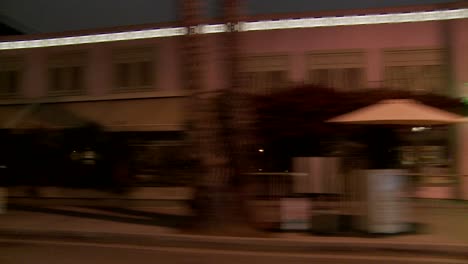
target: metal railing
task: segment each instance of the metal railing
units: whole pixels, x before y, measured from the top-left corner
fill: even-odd
[[[336,184],[338,191],[335,195],[307,194],[299,194],[294,192],[293,183],[300,177],[307,177],[308,173],[291,173],[269,172],[264,172],[260,173],[251,173],[247,176],[252,177],[248,182],[254,186],[250,190],[252,199],[275,200],[290,196],[303,197],[307,197],[311,198],[312,206],[319,208],[335,208],[346,214],[355,214],[360,212],[359,205],[362,201],[362,191],[361,180],[356,173],[344,176],[338,179]],[[468,181],[468,175],[452,174],[434,174],[412,173],[403,173],[399,176],[407,178],[403,182],[401,190],[398,190],[398,196],[408,202],[419,205],[433,207],[446,206],[453,204],[457,201],[457,207],[466,207],[468,210],[468,202],[460,202],[468,197],[468,190],[463,190],[464,183]]]

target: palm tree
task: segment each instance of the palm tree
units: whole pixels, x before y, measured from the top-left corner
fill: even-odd
[[[221,46],[225,64],[224,68],[228,77],[228,86],[215,93],[204,93],[201,86],[201,80],[200,59],[204,56],[203,40],[201,36],[190,31],[183,41],[185,53],[183,57],[185,80],[186,85],[191,92],[191,100],[192,114],[190,128],[190,137],[202,166],[201,173],[198,178],[194,206],[197,212],[196,229],[205,232],[209,231],[235,234],[241,236],[244,231],[251,232],[247,225],[247,220],[242,193],[242,177],[243,168],[246,163],[244,158],[245,140],[243,129],[239,125],[242,118],[239,111],[245,104],[245,100],[238,94],[237,57],[237,34],[234,27],[229,26],[228,32],[223,34]],[[200,1],[182,1],[183,15],[183,24],[188,27],[201,24]],[[224,5],[224,22],[228,25],[235,25],[238,19],[238,0],[225,0]]]

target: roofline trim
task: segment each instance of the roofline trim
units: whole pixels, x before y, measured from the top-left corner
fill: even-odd
[[[290,19],[271,20],[222,24],[200,25],[196,25],[188,27],[173,27],[112,33],[93,34],[80,36],[74,36],[50,38],[32,40],[10,41],[0,42],[0,50],[8,50],[49,47],[87,44],[118,41],[169,37],[180,36],[190,34],[206,34],[221,33],[231,31],[237,31],[241,32],[271,30],[323,27],[384,24],[437,21],[460,19],[464,19],[468,18],[468,8],[461,8],[461,9],[426,11],[402,13],[395,13],[364,15],[321,17]]]
[[[468,18],[468,8],[462,8],[464,9],[445,10],[427,11],[404,13],[394,13],[370,15],[359,15],[335,17],[307,18],[261,21],[241,23],[241,31],[252,31],[265,30],[286,29],[303,28],[322,27],[341,26],[362,25],[385,24],[400,23],[415,22],[438,21]]]

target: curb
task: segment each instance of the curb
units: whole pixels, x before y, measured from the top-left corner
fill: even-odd
[[[72,242],[94,243],[107,244],[122,244],[140,246],[146,246],[169,247],[203,249],[239,251],[299,253],[309,254],[314,252],[327,253],[379,253],[383,254],[388,253],[399,253],[407,255],[444,256],[453,256],[467,258],[468,254],[468,245],[464,244],[408,243],[410,242],[385,242],[376,240],[368,241],[360,241],[353,239],[339,237],[340,241],[320,241],[320,237],[315,240],[305,240],[277,238],[254,238],[215,236],[175,234],[162,234],[148,235],[117,233],[60,231],[19,230],[11,229],[0,229],[0,239],[29,240],[50,240]]]

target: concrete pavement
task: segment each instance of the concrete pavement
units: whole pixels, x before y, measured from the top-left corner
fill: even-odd
[[[65,264],[92,263],[111,263],[115,264],[140,263],[219,264],[217,263],[234,264],[259,264],[263,263],[274,264],[286,263],[291,264],[300,263],[329,264],[333,263],[348,264],[372,264],[376,263],[407,264],[467,264],[467,259],[462,256],[433,256],[421,255],[417,256],[392,252],[374,254],[367,252],[341,252],[340,254],[315,251],[306,253],[288,252],[290,253],[232,250],[225,250],[190,248],[129,245],[121,244],[102,244],[77,242],[8,240],[0,238],[0,263],[5,264],[30,263]]]
[[[203,249],[294,253],[326,252],[330,253],[371,252],[408,254],[422,254],[432,256],[451,255],[459,257],[468,256],[468,208],[464,206],[446,206],[440,202],[435,206],[414,206],[414,214],[420,223],[424,223],[425,227],[420,233],[377,237],[335,236],[318,236],[306,233],[265,233],[260,237],[232,237],[193,235],[184,234],[179,228],[190,219],[190,211],[183,203],[163,206],[130,208],[120,207],[66,206],[28,206],[22,205],[10,206],[5,214],[0,215],[0,239],[29,240],[44,240],[109,244],[120,244]]]

